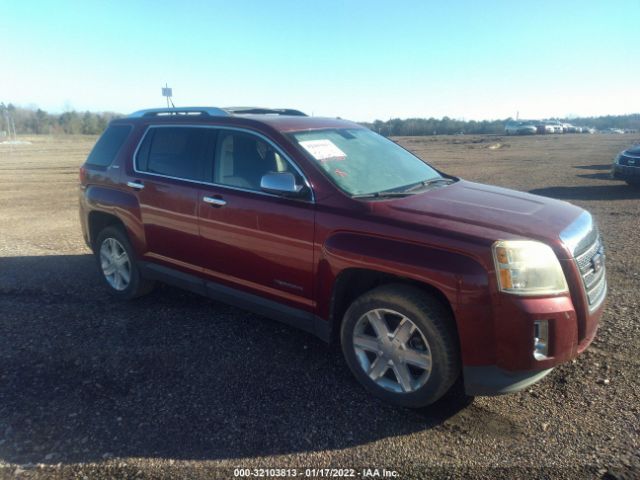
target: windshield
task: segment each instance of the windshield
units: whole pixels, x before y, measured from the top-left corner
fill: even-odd
[[[315,161],[337,186],[352,196],[359,196],[389,191],[401,191],[418,184],[442,177],[437,171],[409,152],[391,141],[367,129],[336,129],[295,132],[291,135],[310,158]]]

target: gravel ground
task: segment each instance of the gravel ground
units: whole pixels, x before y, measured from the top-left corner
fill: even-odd
[[[83,243],[77,217],[77,170],[96,138],[88,137],[32,137],[32,145],[0,146],[0,478],[234,478],[234,468],[298,468],[355,468],[356,477],[366,477],[364,468],[385,468],[404,478],[640,478],[639,300],[640,278],[640,192],[607,177],[612,155],[640,139],[629,135],[562,135],[533,137],[481,137],[459,136],[398,139],[401,143],[445,171],[475,181],[490,183],[571,201],[590,210],[599,222],[607,245],[610,295],[599,333],[592,347],[575,361],[560,367],[528,391],[503,397],[466,399],[454,395],[427,409],[412,411],[389,407],[368,396],[351,377],[337,347],[328,346],[307,334],[231,307],[169,287],[162,287],[149,296],[129,303],[113,301],[101,285],[94,262]]]

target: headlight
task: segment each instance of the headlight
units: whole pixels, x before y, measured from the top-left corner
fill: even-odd
[[[614,160],[615,165],[620,163],[620,159],[622,154],[620,153],[618,154],[617,154]]]
[[[559,262],[554,252],[548,245],[535,241],[521,241],[496,241],[493,246],[493,254],[500,290],[506,292],[519,295],[543,295],[563,293],[568,291],[566,280]]]

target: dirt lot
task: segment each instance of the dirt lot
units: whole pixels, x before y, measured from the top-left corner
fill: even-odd
[[[447,400],[421,411],[395,410],[369,397],[351,377],[337,349],[293,329],[167,286],[131,304],[112,301],[102,287],[93,260],[82,241],[77,215],[77,170],[95,139],[87,137],[31,137],[32,145],[0,146],[0,477],[134,477],[233,478],[233,467],[322,467],[383,468],[399,471],[399,477],[496,478],[640,478],[640,388],[638,384],[640,337],[640,242],[640,192],[607,177],[612,155],[640,139],[629,135],[562,135],[535,137],[446,137],[402,138],[400,142],[441,169],[469,180],[490,183],[571,201],[590,210],[599,222],[607,245],[610,296],[599,334],[591,348],[575,362],[563,366],[528,391],[499,398],[476,398],[473,403]]]

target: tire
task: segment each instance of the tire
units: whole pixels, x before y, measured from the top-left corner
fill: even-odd
[[[98,234],[95,245],[94,253],[101,276],[111,295],[120,299],[129,300],[149,293],[154,288],[154,282],[142,277],[140,270],[135,260],[135,253],[124,230],[118,226],[108,226]]]
[[[458,338],[451,313],[437,298],[415,287],[398,283],[382,286],[364,294],[352,303],[345,314],[341,328],[341,345],[346,361],[355,377],[369,392],[388,403],[402,407],[419,408],[432,404],[446,394],[460,376],[461,367]]]

